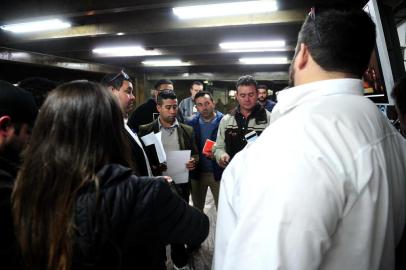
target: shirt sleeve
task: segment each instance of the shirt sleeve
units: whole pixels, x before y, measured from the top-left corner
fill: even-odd
[[[227,116],[224,116],[220,122],[217,135],[216,142],[213,147],[213,153],[217,162],[219,162],[220,159],[223,154],[226,153],[225,147],[225,134],[226,122]]]

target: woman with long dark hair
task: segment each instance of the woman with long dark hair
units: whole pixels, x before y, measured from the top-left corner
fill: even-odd
[[[13,207],[16,230],[24,265],[29,269],[165,269],[165,244],[174,243],[200,244],[208,234],[208,219],[204,214],[186,204],[170,190],[169,186],[163,178],[144,178],[134,176],[129,167],[128,147],[125,139],[122,115],[114,96],[98,84],[86,81],[74,81],[60,86],[51,92],[40,111],[22,166],[17,178],[13,195]]]

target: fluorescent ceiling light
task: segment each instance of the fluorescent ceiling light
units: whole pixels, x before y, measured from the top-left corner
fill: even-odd
[[[191,64],[187,62],[183,62],[180,60],[176,59],[173,59],[169,60],[152,60],[144,61],[141,63],[147,66],[153,66],[157,67],[162,66],[188,66]]]
[[[64,22],[58,19],[52,19],[50,20],[38,21],[15,24],[5,25],[0,27],[2,29],[6,31],[10,31],[16,33],[20,33],[37,32],[42,31],[59,29],[68,28],[72,25],[68,22]]]
[[[288,51],[288,49],[284,48],[252,48],[248,49],[234,49],[223,51],[226,53],[233,53],[250,52],[275,52]]]
[[[286,43],[285,41],[281,40],[275,40],[269,41],[258,41],[238,42],[228,42],[220,43],[219,46],[223,49],[227,50],[244,49],[258,49],[273,48],[277,48],[284,47]]]
[[[258,57],[254,58],[240,58],[239,60],[241,64],[289,64],[289,62],[287,59],[287,57]]]
[[[106,57],[117,57],[134,56],[138,56],[157,55],[161,55],[161,52],[157,50],[147,50],[140,46],[119,46],[117,47],[102,47],[93,49],[92,52],[101,56]]]
[[[232,15],[245,14],[262,13],[269,12],[277,10],[276,1],[246,1],[242,2],[237,2],[225,3],[202,5],[191,6],[181,7],[177,7],[173,8],[173,13],[181,19],[190,19],[210,17],[228,16]]]

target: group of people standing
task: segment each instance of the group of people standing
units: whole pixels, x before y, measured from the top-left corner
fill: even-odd
[[[295,54],[290,70],[291,88],[280,92],[277,105],[267,102],[253,76],[242,76],[236,83],[237,108],[225,115],[216,111],[213,97],[198,81],[191,84],[191,98],[179,103],[171,80],[157,81],[151,99],[134,110],[135,100],[131,78],[124,72],[105,75],[100,84],[87,81],[74,81],[60,85],[51,91],[39,111],[31,94],[7,82],[0,81],[0,261],[5,269],[166,269],[166,245],[171,244],[171,256],[175,269],[190,269],[189,261],[190,251],[198,248],[208,235],[209,221],[203,210],[208,186],[212,191],[218,212],[213,270],[265,269],[395,269],[395,249],[404,231],[406,216],[406,141],[369,99],[363,97],[362,76],[367,67],[375,39],[374,24],[365,12],[358,10],[329,10],[316,12],[313,8],[300,31]],[[168,168],[157,156],[157,152],[142,141],[142,136],[160,132],[164,152],[190,150],[190,158],[184,165],[189,174],[187,183],[176,183],[176,179],[164,175]],[[398,111],[404,119],[404,108],[399,83],[394,90]],[[205,148],[209,140],[215,143],[213,147]],[[189,204],[190,193],[194,207]]]

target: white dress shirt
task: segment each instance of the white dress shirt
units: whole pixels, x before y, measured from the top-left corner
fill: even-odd
[[[308,84],[281,91],[271,117],[271,124],[256,141],[236,155],[225,171],[221,182],[213,270],[243,270],[300,269],[353,270],[394,269],[394,249],[401,236],[405,224],[406,164],[406,142],[371,101],[363,96],[362,81],[354,79],[335,79]]]
[[[130,129],[126,123],[124,125],[126,130],[127,130],[132,137],[135,141],[140,147],[143,153],[146,163],[148,172],[148,176],[152,177],[153,176],[149,161],[147,156],[143,148],[141,141],[140,141],[138,136]]]

